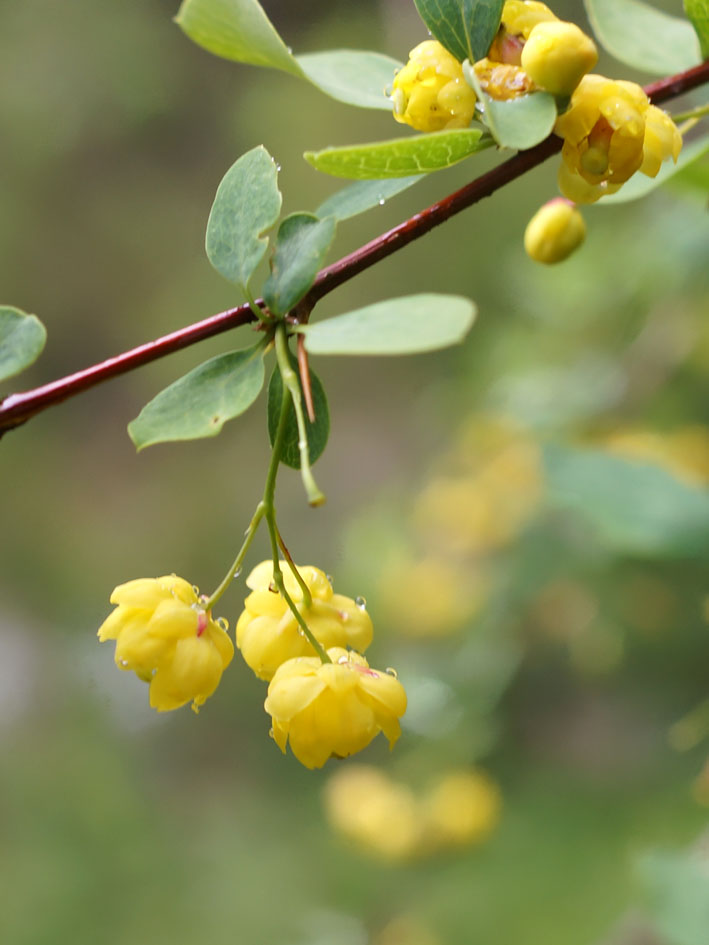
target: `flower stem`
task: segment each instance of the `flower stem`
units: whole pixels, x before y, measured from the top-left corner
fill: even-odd
[[[281,544],[295,576],[303,590],[304,604],[308,608],[312,601],[310,592],[295,566],[280,537],[276,523],[274,501],[276,478],[284,443],[290,400],[289,391],[284,381],[278,425],[272,448],[272,454],[261,506],[267,523],[271,543],[273,563],[273,580],[278,590],[283,597],[307,639],[323,663],[332,662],[324,648],[311,632],[297,606],[286,589],[280,563],[279,544]],[[277,336],[284,329],[279,325],[277,331]]]
[[[294,408],[298,431],[298,444],[300,459],[301,476],[310,506],[321,506],[325,501],[325,496],[316,484],[311,470],[306,426],[302,405],[301,391],[297,375],[291,366],[285,328],[281,322],[276,328],[275,336],[276,348],[276,354],[283,384],[284,390],[288,389]]]
[[[240,573],[244,559],[257,530],[261,520],[264,516],[266,509],[264,502],[260,501],[256,509],[246,532],[244,541],[234,562],[221,583],[205,603],[205,610],[209,611],[217,603],[233,580]]]
[[[696,108],[675,114],[672,114],[672,118],[675,123],[682,122],[691,119],[698,119],[709,115],[709,104],[696,107]]]

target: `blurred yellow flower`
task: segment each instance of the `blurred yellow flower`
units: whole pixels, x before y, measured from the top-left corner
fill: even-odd
[[[325,785],[324,800],[326,816],[331,827],[366,851],[384,860],[398,862],[408,859],[418,851],[421,834],[421,821],[420,810],[410,787],[394,781],[377,768],[365,765],[348,765],[333,775]]]
[[[331,756],[346,757],[365,748],[381,730],[393,748],[401,733],[399,719],[407,709],[405,689],[393,674],[371,669],[363,656],[339,647],[327,650],[331,663],[323,664],[318,657],[302,657],[288,660],[278,668],[269,686],[265,709],[272,717],[272,735],[284,754],[288,740],[294,755],[308,768],[321,767]]]
[[[480,612],[488,597],[489,585],[487,577],[478,569],[463,568],[460,564],[430,555],[417,562],[410,560],[399,561],[383,570],[379,584],[378,602],[385,622],[403,635],[420,638],[445,636],[454,632]]]
[[[431,850],[449,847],[463,847],[473,845],[485,839],[497,825],[501,810],[501,794],[496,784],[484,773],[473,770],[461,770],[447,773],[432,788],[423,800],[424,842]]]
[[[394,106],[394,118],[401,123],[406,123],[415,129],[424,132],[430,132],[467,127],[473,118],[476,95],[464,79],[461,63],[438,42],[432,39],[421,43],[410,52],[408,62],[397,74],[393,82],[392,99]]]
[[[682,139],[671,118],[659,109],[651,105],[642,88],[634,83],[591,74],[584,77],[574,92],[568,110],[557,119],[554,132],[564,139],[559,177],[559,186],[563,195],[578,203],[594,202],[604,195],[615,193],[637,170],[651,177],[656,175],[663,161],[669,157],[676,161],[682,146]]]
[[[175,709],[191,701],[195,712],[217,688],[223,671],[233,658],[234,647],[225,630],[202,607],[195,589],[183,579],[172,575],[154,579],[138,579],[116,587],[109,600],[117,606],[98,630],[99,641],[116,640],[115,662],[120,669],[131,670],[150,685],[150,705],[160,712]]]
[[[281,664],[296,657],[312,655],[313,649],[301,630],[295,617],[285,601],[273,584],[273,563],[265,560],[251,572],[245,584],[253,591],[245,600],[245,608],[236,625],[236,641],[245,661],[260,679],[270,680]],[[333,589],[326,575],[316,567],[308,566],[297,568],[312,596],[311,607],[306,607],[301,586],[296,580],[289,566],[283,561],[281,565],[286,590],[298,608],[313,635],[326,649],[333,646],[351,647],[362,652],[371,644],[373,632],[372,621],[363,604],[348,597],[333,593]]]
[[[586,225],[582,216],[574,204],[563,198],[557,198],[545,204],[532,218],[528,224],[524,236],[524,244],[526,252],[533,260],[546,264],[555,264],[568,258],[584,241],[586,234]]]
[[[697,425],[684,427],[669,432],[658,432],[650,429],[630,428],[616,430],[607,436],[604,441],[606,448],[613,452],[633,459],[644,460],[662,466],[678,478],[693,484],[709,484],[709,428]]]

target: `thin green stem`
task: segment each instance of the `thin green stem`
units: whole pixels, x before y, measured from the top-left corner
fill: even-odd
[[[709,103],[690,110],[672,115],[672,119],[676,123],[689,120],[690,119],[698,119],[709,115]]]
[[[274,321],[273,317],[268,313],[259,307],[255,299],[248,289],[247,287],[243,287],[244,295],[245,295],[250,309],[257,320],[265,324],[272,325]]]
[[[297,375],[291,366],[286,335],[285,325],[281,323],[276,326],[275,337],[276,354],[284,389],[289,391],[295,413],[298,431],[298,445],[300,457],[301,476],[310,506],[321,506],[325,501],[325,496],[315,482],[310,464],[307,430],[302,405],[301,391]]]
[[[225,592],[230,584],[241,570],[244,559],[266,510],[264,502],[260,501],[245,534],[245,539],[233,564],[218,587],[205,603],[205,608],[208,612],[215,605]]]
[[[327,663],[332,662],[324,648],[313,635],[298,608],[286,589],[280,565],[279,542],[280,537],[276,523],[274,499],[277,473],[285,438],[290,398],[288,388],[284,382],[278,425],[272,448],[272,455],[261,505],[267,523],[271,544],[273,563],[273,579],[276,586],[309,642],[322,662]],[[306,587],[288,553],[287,557],[295,575],[304,591],[304,606],[309,607],[312,601],[309,589]]]
[[[306,609],[310,608],[312,604],[312,596],[309,588],[299,571],[276,525],[276,536],[278,544],[291,570],[303,593],[303,598]]]

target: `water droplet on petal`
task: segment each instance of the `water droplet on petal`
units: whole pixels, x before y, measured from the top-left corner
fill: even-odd
[[[195,585],[193,583],[192,587],[193,593],[194,591],[195,596],[199,597],[199,588]],[[174,593],[173,591],[173,595],[174,597]]]
[[[345,611],[337,611],[338,615],[340,619],[343,623],[348,621],[350,615]]]
[[[224,631],[228,631],[229,625],[227,620],[223,617],[219,617],[216,621],[217,625]]]
[[[121,661],[120,659],[120,664],[122,667],[126,667],[128,666],[128,662],[126,659],[122,659]]]
[[[381,206],[385,204],[385,199],[382,197],[380,197],[378,201],[378,204]]]
[[[349,662],[349,657],[346,655],[342,655],[337,661],[338,664],[348,664]]]
[[[326,575],[327,580],[331,586],[332,587],[334,587],[334,581],[333,577],[329,574]]]
[[[396,670],[391,667],[387,667],[385,670],[386,673],[396,679],[398,679],[398,674]]]
[[[355,600],[355,605],[361,610],[365,610],[367,603],[366,599],[362,596],[358,596]]]

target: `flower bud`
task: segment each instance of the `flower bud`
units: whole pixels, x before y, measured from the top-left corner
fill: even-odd
[[[522,68],[537,86],[557,96],[567,96],[571,94],[582,78],[597,62],[598,54],[595,44],[579,27],[571,23],[559,21],[540,22],[533,28],[522,50],[521,57]]]
[[[279,667],[270,683],[264,707],[272,717],[272,736],[284,754],[289,741],[294,756],[307,768],[321,768],[331,756],[346,757],[365,748],[381,730],[392,748],[401,733],[399,719],[406,710],[406,693],[398,679],[390,673],[371,669],[363,656],[339,647],[332,647],[327,654],[332,662],[323,664],[318,657],[302,657],[289,660]]]
[[[260,679],[270,680],[280,665],[289,659],[313,655],[313,648],[303,634],[293,612],[273,584],[273,563],[265,560],[252,571],[246,582],[252,593],[245,599],[245,608],[238,620],[236,631],[236,641],[245,661]],[[363,604],[343,595],[335,594],[327,576],[318,568],[311,566],[299,567],[299,572],[311,594],[310,607],[305,607],[302,590],[288,565],[282,561],[281,566],[286,590],[300,612],[313,635],[326,649],[333,646],[349,646],[363,652],[371,643],[373,632],[372,621]]]
[[[196,591],[189,583],[174,575],[153,579],[137,579],[116,587],[109,600],[117,606],[98,630],[99,641],[116,640],[115,663],[121,669],[134,671],[139,678],[150,684],[150,705],[158,711],[172,710],[192,701],[192,708],[196,711],[216,689],[224,671],[233,657],[234,647],[223,626],[212,619],[211,613],[204,610]]]
[[[564,260],[581,245],[585,238],[586,228],[582,215],[571,202],[562,198],[556,198],[543,206],[531,219],[525,231],[524,243],[527,254],[535,261],[547,264],[553,264]]]
[[[428,40],[411,49],[409,62],[397,74],[393,83],[391,98],[394,104],[394,117],[398,122],[407,124],[419,131],[428,132],[467,127],[473,118],[476,98],[474,92],[464,79],[461,63],[436,40]]]

